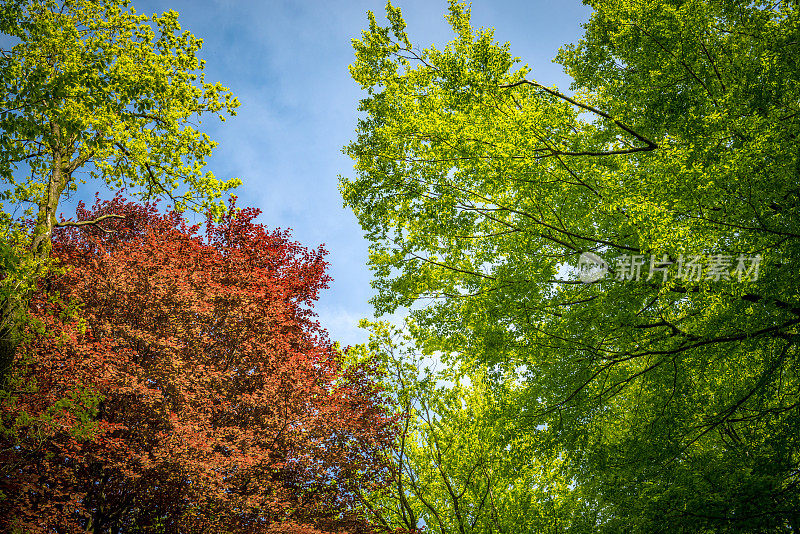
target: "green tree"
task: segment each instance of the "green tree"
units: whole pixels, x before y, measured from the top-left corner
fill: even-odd
[[[175,11],[149,17],[136,13],[128,0],[3,0],[0,4],[0,29],[10,46],[0,51],[0,130],[3,134],[0,140],[0,234],[2,238],[0,278],[0,383],[9,376],[29,293],[48,266],[53,228],[74,223],[56,221],[60,199],[83,189],[82,185],[92,181],[116,189],[124,188],[144,199],[167,195],[178,209],[195,207],[219,215],[225,207],[217,201],[223,192],[239,184],[238,180],[221,181],[203,168],[215,143],[197,127],[201,117],[234,114],[238,102],[225,87],[204,81],[204,62],[196,56],[203,42],[180,28]]]
[[[380,313],[410,306],[419,329],[415,339],[425,351],[441,350],[455,364],[520,373],[526,393],[518,395],[518,432],[531,434],[543,424],[570,456],[571,479],[596,514],[596,527],[609,531],[800,531],[800,383],[797,340],[800,311],[798,200],[800,195],[800,12],[796,2],[605,0],[591,2],[594,12],[578,45],[564,47],[557,58],[575,81],[572,96],[537,81],[488,30],[473,30],[466,7],[453,0],[447,17],[457,36],[444,49],[412,47],[399,9],[387,5],[388,27],[381,27],[370,13],[370,26],[355,43],[353,77],[366,91],[356,138],[345,150],[356,161],[356,177],[341,179],[342,194],[372,241],[370,262],[377,275],[375,306]],[[605,260],[606,276],[578,276],[581,262]]]
[[[424,524],[427,531],[442,534],[514,533],[529,532],[562,532],[566,525],[581,524],[575,516],[576,495],[569,487],[564,468],[566,456],[553,448],[545,458],[541,441],[550,438],[544,430],[520,435],[515,421],[519,416],[514,398],[520,393],[518,377],[508,374],[501,379],[488,380],[486,369],[480,368],[467,375],[454,368],[443,367],[433,358],[424,356],[415,350],[412,336],[384,322],[364,323],[371,331],[369,345],[351,348],[348,357],[381,362],[387,379],[385,385],[402,414],[401,431],[386,462],[395,466],[391,485],[361,496],[362,502],[375,521],[390,530],[398,528],[412,531]]]

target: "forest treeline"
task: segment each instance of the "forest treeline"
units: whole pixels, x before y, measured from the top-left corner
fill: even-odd
[[[196,118],[234,115],[239,101],[221,84],[204,81],[200,39],[180,29],[176,12],[145,18],[123,0],[0,1],[0,29],[14,44],[0,54],[3,204],[0,226],[0,524],[9,532],[511,533],[534,532],[800,532],[799,220],[800,185],[800,6],[792,1],[666,0],[596,0],[580,41],[562,48],[555,59],[575,82],[568,90],[547,84],[488,29],[472,27],[468,5],[450,0],[446,15],[455,35],[444,47],[414,45],[399,8],[387,3],[384,23],[368,12],[368,26],[353,43],[352,78],[364,91],[355,138],[344,148],[356,166],[340,178],[340,189],[370,242],[377,314],[404,312],[404,324],[364,320],[370,343],[342,350],[316,321],[312,305],[328,283],[324,248],[309,249],[256,222],[257,210],[226,199],[239,180],[219,180],[204,165],[216,143],[196,127]],[[73,219],[56,216],[64,197],[120,190],[115,198],[80,206]],[[202,225],[187,223],[186,209],[206,215]]]

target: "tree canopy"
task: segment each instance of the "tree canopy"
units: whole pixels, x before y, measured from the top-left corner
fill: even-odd
[[[209,215],[204,235],[175,211],[160,215],[153,205],[138,205],[119,198],[78,211],[78,220],[93,220],[112,212],[126,218],[105,220],[100,227],[58,229],[53,250],[63,268],[45,277],[31,302],[31,315],[9,392],[0,399],[0,528],[9,532],[170,532],[372,533],[372,526],[355,507],[358,492],[381,487],[390,474],[381,452],[390,445],[396,430],[395,420],[380,388],[375,365],[351,362],[330,341],[315,319],[312,305],[328,281],[324,249],[308,249],[290,240],[287,232],[271,231],[254,222],[258,210],[231,208],[218,224]]]
[[[99,187],[124,188],[145,200],[168,196],[178,209],[192,207],[220,216],[225,205],[217,200],[239,180],[221,181],[203,167],[215,144],[198,126],[203,117],[232,115],[239,104],[227,88],[204,80],[204,62],[197,56],[203,41],[181,29],[174,11],[150,17],[136,13],[128,0],[5,0],[0,3],[0,29],[10,46],[0,52],[0,233],[4,261],[0,266],[0,380],[9,373],[27,297],[37,277],[44,273],[60,200],[76,192],[92,195]],[[98,184],[85,191],[84,183]]]
[[[376,308],[380,313],[410,307],[417,345],[469,373],[485,368],[488,387],[500,392],[510,383],[525,385],[505,409],[515,412],[516,431],[532,437],[541,428],[551,433],[539,452],[543,458],[562,448],[568,455],[568,477],[595,515],[589,531],[800,531],[800,384],[797,343],[800,320],[800,288],[797,282],[800,107],[800,11],[794,2],[664,1],[597,0],[580,43],[563,48],[556,59],[575,80],[570,92],[548,85],[511,55],[509,44],[496,43],[492,29],[472,29],[468,7],[452,0],[447,16],[456,36],[445,48],[413,46],[399,9],[387,4],[387,27],[369,13],[369,27],[354,44],[356,57],[351,76],[365,91],[356,139],[344,149],[355,160],[355,176],[341,179],[342,194],[371,240],[370,263],[376,274]],[[590,276],[580,270],[588,264],[597,268]]]

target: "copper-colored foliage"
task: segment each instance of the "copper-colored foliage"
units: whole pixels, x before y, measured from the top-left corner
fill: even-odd
[[[91,219],[108,212],[126,215],[124,220],[107,219],[98,227],[69,228],[56,236],[54,252],[67,272],[49,277],[31,305],[33,320],[16,376],[18,390],[2,403],[3,426],[9,430],[0,437],[0,522],[4,530],[16,526],[27,532],[273,532],[277,533],[370,532],[371,526],[355,511],[356,492],[383,483],[388,472],[378,453],[390,443],[396,427],[369,367],[346,367],[312,314],[311,306],[328,281],[323,249],[310,250],[290,241],[287,232],[269,231],[254,222],[257,209],[232,210],[221,223],[207,222],[204,235],[177,213],[159,214],[153,206],[141,206],[118,198],[78,212],[79,219]]]

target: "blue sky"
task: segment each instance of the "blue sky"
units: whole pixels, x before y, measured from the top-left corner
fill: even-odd
[[[261,222],[270,227],[292,228],[295,239],[307,246],[326,245],[333,283],[320,299],[316,309],[331,338],[346,345],[364,341],[365,336],[355,325],[360,318],[372,316],[370,274],[366,266],[368,244],[352,212],[344,208],[338,190],[338,175],[352,176],[352,163],[340,150],[354,135],[360,90],[350,78],[347,68],[354,58],[350,39],[358,37],[367,24],[366,13],[370,9],[383,20],[385,2],[378,0],[349,1],[161,0],[133,0],[137,11],[148,14],[173,9],[179,13],[181,26],[202,39],[207,81],[219,81],[230,88],[242,103],[237,116],[220,125],[216,120],[204,123],[206,130],[219,144],[208,166],[219,178],[241,177],[245,184],[237,190],[240,205],[262,208]],[[559,66],[550,62],[562,44],[577,41],[590,10],[575,0],[527,1],[475,0],[472,4],[473,26],[495,28],[497,41],[510,41],[512,53],[533,68],[533,76],[540,82],[566,88],[570,83]],[[443,16],[447,9],[447,0],[396,0],[394,4],[401,7],[413,45],[445,44],[453,35]]]

